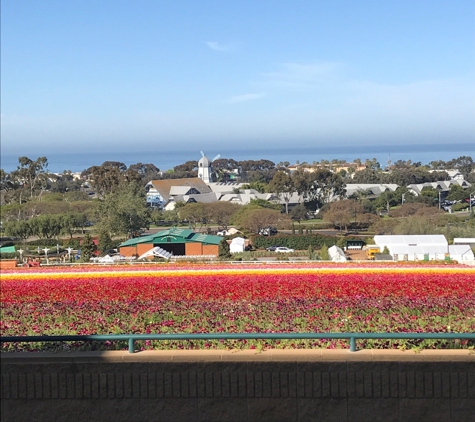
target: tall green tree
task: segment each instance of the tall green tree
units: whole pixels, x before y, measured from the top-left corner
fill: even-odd
[[[361,216],[364,212],[363,208],[359,202],[347,199],[336,201],[331,203],[329,208],[323,216],[323,220],[327,221],[340,228],[340,231],[343,227],[346,231],[348,227],[352,222],[356,223],[361,220]]]
[[[229,259],[231,256],[230,250],[230,246],[224,237],[220,242],[218,250],[218,255],[220,259]]]
[[[88,232],[84,237],[80,246],[81,246],[81,261],[86,262],[88,262],[93,255],[97,248],[91,236],[90,236]]]
[[[23,220],[13,220],[4,222],[3,226],[5,235],[13,237],[18,238],[24,241],[30,236],[32,232],[30,222]]]
[[[290,213],[289,212],[288,206],[293,193],[295,190],[294,184],[291,176],[285,171],[281,170],[276,172],[274,176],[268,185],[268,191],[274,193],[284,202],[286,214]]]
[[[295,188],[299,195],[302,195],[303,199],[310,209],[318,209],[328,203],[335,198],[342,198],[345,193],[345,184],[344,180],[341,176],[326,169],[319,169],[314,172],[296,171],[292,177]]]
[[[328,260],[330,259],[328,251],[328,247],[325,243],[321,248],[319,254],[320,259],[323,260]]]
[[[58,237],[61,232],[61,215],[45,214],[29,220],[30,225],[32,234],[41,238],[45,238],[49,239],[54,237]]]
[[[61,232],[69,235],[71,239],[74,233],[86,226],[87,218],[85,214],[81,213],[73,212],[68,212],[60,216]]]
[[[389,212],[391,207],[397,206],[397,205],[409,202],[414,199],[414,195],[405,187],[399,187],[394,191],[388,190],[384,192],[375,199],[373,203],[374,207],[379,210],[386,209],[389,214]]]
[[[227,228],[230,222],[233,217],[238,211],[240,209],[240,205],[227,202],[217,201],[219,202],[210,203],[206,204],[206,208],[207,218],[214,223],[220,227]]]
[[[18,160],[19,164],[16,170],[10,173],[9,178],[10,183],[19,191],[18,199],[20,203],[27,197],[32,198],[37,190],[42,190],[46,189],[48,181],[47,172],[48,162],[46,157],[40,157],[35,160],[33,160],[25,156],[21,156]]]
[[[202,226],[208,223],[208,213],[206,208],[207,204],[203,203],[188,203],[178,211],[179,216],[181,220],[187,220],[192,227],[195,228],[199,225]]]
[[[115,244],[112,239],[108,231],[102,229],[99,233],[99,237],[98,248],[101,253],[104,253],[111,249],[115,248]]]
[[[270,227],[275,227],[288,224],[289,223],[289,219],[287,215],[283,214],[279,211],[271,209],[252,206],[243,206],[241,211],[234,216],[234,223],[241,228],[249,232],[257,234]]]
[[[475,170],[475,163],[472,158],[473,157],[467,156],[461,156],[459,157],[451,160],[446,163],[448,169],[456,169],[460,171],[464,176],[466,178],[468,177],[471,172]]]
[[[146,203],[145,191],[141,185],[137,183],[121,184],[121,188],[115,192],[109,193],[104,199],[98,203],[97,213],[98,225],[98,230],[105,230],[109,232],[111,236],[120,234],[132,237],[136,236],[144,229],[148,228],[150,223],[151,212]]]
[[[466,190],[461,186],[457,184],[451,184],[450,189],[446,199],[450,200],[461,201],[466,200],[464,199],[469,198],[469,194],[470,194],[469,190]]]
[[[308,218],[308,211],[305,206],[304,204],[298,204],[294,207],[293,207],[290,213],[291,219],[300,223],[300,221],[305,220]]]

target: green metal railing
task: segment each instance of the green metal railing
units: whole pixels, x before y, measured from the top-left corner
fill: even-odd
[[[354,333],[345,332],[341,333],[308,333],[191,333],[169,334],[117,334],[93,335],[23,336],[0,336],[0,343],[41,342],[61,342],[66,341],[70,342],[87,341],[128,341],[128,347],[129,353],[135,353],[135,341],[154,340],[241,340],[260,339],[265,340],[269,339],[278,340],[331,339],[347,339],[350,343],[350,351],[353,352],[357,351],[356,344],[356,340],[364,339],[405,340],[411,339],[432,340],[475,340],[475,333],[376,333]]]

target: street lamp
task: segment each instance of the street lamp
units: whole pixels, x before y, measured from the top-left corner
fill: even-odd
[[[403,205],[405,201],[405,194],[407,193],[403,193],[402,196],[402,203],[401,204]]]
[[[450,260],[450,247],[449,243],[450,233],[450,227],[454,225],[451,223],[447,223],[447,232],[446,236],[447,240],[447,246],[446,259]]]

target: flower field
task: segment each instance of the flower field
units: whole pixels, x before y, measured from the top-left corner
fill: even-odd
[[[99,271],[21,271],[2,274],[0,296],[2,305],[0,327],[2,335],[124,334],[131,333],[182,333],[329,332],[475,332],[475,269],[441,266],[365,267],[292,265],[248,267],[209,265],[158,269],[154,268],[132,269],[103,268]],[[301,348],[306,347],[349,348],[347,340],[202,340],[196,341],[137,341],[138,348],[148,349],[259,348]],[[467,348],[475,346],[469,341],[429,340],[358,340],[359,347],[389,348]],[[3,343],[1,351],[77,349],[124,349],[128,346],[122,341],[111,344],[78,342],[65,344],[43,343]]]

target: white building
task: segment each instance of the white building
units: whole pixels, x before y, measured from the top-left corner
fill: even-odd
[[[377,198],[383,193],[389,191],[394,191],[400,186],[396,184],[346,184],[346,196],[349,197],[353,195],[356,195],[360,193],[366,193],[370,199]]]
[[[467,245],[475,247],[475,238],[454,238],[453,243],[455,245]]]
[[[230,253],[240,253],[244,252],[245,248],[245,239],[241,237],[237,237],[233,239],[232,240],[230,244]]]
[[[181,179],[174,179],[152,180],[145,185],[147,202],[150,206],[162,208],[166,209],[170,209],[169,204],[173,210],[177,196],[179,201],[184,195],[197,195],[210,194],[211,192],[210,188],[199,178],[185,178]]]
[[[408,190],[415,195],[418,196],[420,195],[424,187],[428,187],[436,189],[442,192],[448,192],[451,185],[458,185],[465,189],[471,187],[471,183],[464,180],[456,179],[456,180],[429,182],[418,184],[411,184],[407,186]]]
[[[212,175],[211,162],[204,154],[201,159],[198,162],[198,177],[203,180],[206,184],[212,182],[211,173]]]
[[[376,235],[374,238],[376,244],[382,251],[386,246],[394,260],[420,261],[429,260],[445,260],[448,255],[453,260],[461,262],[473,260],[474,255],[469,245],[449,245],[444,235]]]

